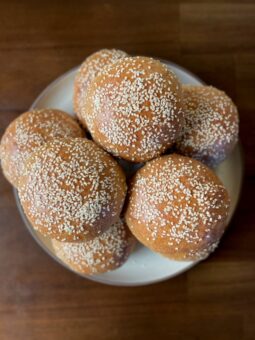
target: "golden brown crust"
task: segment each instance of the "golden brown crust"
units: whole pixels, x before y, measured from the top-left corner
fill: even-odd
[[[18,186],[18,181],[20,176],[24,170],[24,164],[26,160],[38,147],[55,138],[68,137],[80,137],[84,136],[84,132],[76,121],[66,113],[62,111],[54,109],[43,109],[39,110],[33,110],[24,113],[15,119],[7,128],[1,140],[0,151],[1,164],[6,178],[16,187]]]
[[[138,171],[132,181],[127,209],[125,215],[126,222],[134,235],[147,247],[172,259],[181,260],[198,260],[207,257],[216,247],[225,229],[230,204],[228,193],[218,178],[211,170],[201,163],[188,157],[173,154],[158,158],[148,163]]]
[[[84,138],[72,138],[67,139],[57,139],[45,144],[32,154],[26,163],[25,173],[20,179],[18,191],[21,203],[25,213],[34,228],[44,235],[66,242],[74,242],[89,239],[99,235],[117,221],[123,206],[126,193],[126,178],[121,168],[113,158],[91,141]]]
[[[135,162],[143,162],[158,156],[174,143],[179,135],[182,124],[183,123],[181,105],[181,87],[177,78],[167,67],[158,61],[151,58],[143,57],[128,57],[119,60],[107,67],[91,82],[87,96],[84,99],[81,114],[94,140],[106,150],[116,156]]]
[[[82,125],[86,127],[85,121],[81,117],[80,113],[81,99],[86,95],[88,87],[93,79],[97,76],[104,67],[118,60],[118,59],[126,57],[127,55],[126,53],[120,50],[114,49],[103,49],[94,53],[87,58],[81,65],[79,69],[75,78],[74,85],[74,89],[73,102],[74,110],[77,115],[78,119],[81,121]]]
[[[211,86],[205,86],[183,85],[183,99],[184,123],[182,135],[177,144],[178,151],[183,154],[199,160],[211,167],[215,167],[227,157],[233,149],[238,139],[238,125],[239,121],[237,108],[229,97],[223,92]]]
[[[127,227],[124,222],[119,219],[116,223],[112,225],[109,229],[99,236],[91,240],[84,242],[74,243],[60,242],[52,239],[52,244],[57,256],[75,271],[85,274],[93,274],[102,273],[114,270],[123,265],[131,253],[136,241]]]

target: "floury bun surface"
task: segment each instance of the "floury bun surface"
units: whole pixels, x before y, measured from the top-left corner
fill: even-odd
[[[68,114],[62,111],[54,109],[42,109],[38,110],[34,110],[23,113],[9,124],[1,140],[0,151],[1,164],[6,178],[16,187],[18,186],[19,177],[23,174],[26,161],[35,150],[46,142],[55,138],[68,137],[82,137],[84,133],[77,122]]]
[[[120,219],[103,233],[91,240],[84,242],[60,242],[56,240],[52,240],[52,244],[57,256],[65,263],[74,270],[84,274],[94,274],[107,272],[116,269],[125,263],[132,251],[135,244],[135,239],[124,222]]]
[[[238,139],[239,123],[238,112],[236,107],[230,98],[223,92],[211,86],[205,86],[183,85],[183,102],[184,124],[181,138],[177,141],[177,149],[182,154],[199,160],[211,167],[215,167],[227,157],[231,152],[236,144]]]
[[[120,59],[129,56],[125,52],[120,50],[114,49],[103,49],[94,53],[88,57],[86,59],[82,64],[79,69],[75,78],[74,85],[73,103],[75,114],[76,112],[77,116],[81,121],[84,126],[86,126],[85,121],[82,119],[80,114],[82,101],[87,94],[88,88],[91,82],[100,72],[106,66]]]
[[[94,140],[106,150],[114,155],[133,162],[144,162],[160,155],[175,142],[180,133],[183,122],[183,117],[181,107],[181,86],[176,76],[162,63],[154,59],[146,57],[127,57],[119,60],[105,68],[92,81],[82,104],[81,117],[84,121]]]
[[[99,235],[108,229],[111,225],[117,221],[123,206],[126,193],[126,178],[121,168],[113,158],[93,142],[83,138],[56,139],[43,145],[27,160],[25,173],[20,179],[18,191],[22,207],[25,213],[35,230],[46,236],[66,242],[84,241]]]
[[[174,260],[200,260],[206,258],[216,247],[225,229],[230,205],[228,193],[216,175],[207,167],[201,163],[188,157],[173,154],[164,156],[149,162],[136,173],[131,184],[129,198],[125,215],[126,222],[132,232],[140,242],[152,250]]]

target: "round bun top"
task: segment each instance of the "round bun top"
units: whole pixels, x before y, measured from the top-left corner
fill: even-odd
[[[46,236],[68,242],[85,240],[97,236],[117,221],[123,205],[126,193],[126,180],[121,168],[113,158],[93,142],[82,138],[57,139],[43,145],[27,160],[25,174],[20,179],[19,188],[19,195],[24,211],[34,228]]]
[[[232,150],[238,139],[238,115],[237,108],[229,97],[223,92],[211,86],[203,86],[183,85],[183,98],[184,124],[182,136],[177,144],[178,150],[183,154],[200,160],[210,166],[214,167],[226,158]]]
[[[126,225],[119,219],[116,223],[112,225],[109,229],[99,236],[85,242],[70,243],[53,240],[52,243],[57,255],[60,259],[74,270],[86,274],[93,274],[107,272],[115,269],[121,266],[126,261],[132,250],[135,243],[135,240]]]
[[[80,110],[81,100],[86,94],[88,87],[90,83],[99,73],[104,67],[118,60],[127,56],[127,54],[123,51],[115,49],[103,49],[94,53],[87,58],[81,65],[77,73],[74,84],[74,99],[73,97],[74,110],[77,114],[80,119]]]
[[[128,57],[119,60],[105,68],[102,71],[91,83],[87,95],[84,99],[81,115],[86,120],[86,124],[95,141],[108,151],[116,156],[135,162],[142,162],[154,158],[162,153],[173,144],[179,134],[183,121],[181,107],[181,86],[176,76],[165,65],[158,61],[151,58],[143,57]]]
[[[84,134],[78,123],[66,113],[59,110],[51,109],[43,109],[39,110],[34,110],[26,112],[15,119],[7,128],[2,138],[0,148],[0,154],[3,171],[7,179],[17,188],[19,177],[24,173],[24,164],[28,157],[40,146],[46,142],[55,138],[68,137],[82,137]]]
[[[218,178],[211,170],[201,163],[188,157],[173,154],[164,156],[149,162],[137,172],[131,185],[129,202],[125,216],[127,224],[136,237],[144,244],[153,250],[171,258],[179,260],[193,260],[205,258],[216,246],[225,228],[230,205],[228,193]]]

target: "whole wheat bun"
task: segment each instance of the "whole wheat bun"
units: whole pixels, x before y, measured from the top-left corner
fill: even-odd
[[[228,193],[216,175],[207,167],[198,161],[172,153],[149,162],[136,173],[131,184],[129,200],[125,216],[126,222],[132,232],[139,241],[152,250],[174,260],[200,260],[206,258],[216,247],[225,229],[230,205]]]
[[[182,135],[177,144],[177,150],[182,154],[199,160],[211,167],[215,167],[227,157],[231,152],[236,144],[238,139],[239,121],[237,108],[229,97],[223,92],[211,86],[205,86],[183,85],[183,99],[184,123]]]
[[[74,110],[79,120],[80,118],[80,110],[81,102],[83,98],[86,94],[89,86],[91,82],[100,72],[104,67],[118,60],[127,56],[127,54],[123,51],[115,49],[103,49],[94,53],[85,59],[85,60],[81,65],[79,69],[75,78],[74,84],[74,88],[73,101]],[[82,120],[83,125],[86,126],[84,121]]]
[[[34,228],[42,234],[62,241],[71,242],[81,241],[92,238],[101,234],[117,221],[123,206],[126,193],[126,178],[118,163],[108,154],[93,142],[84,138],[68,138],[64,139],[57,139],[45,144],[32,154],[26,163],[25,174],[20,178],[18,191],[23,210]]]
[[[127,57],[119,60],[103,69],[98,76],[93,79],[84,98],[80,117],[86,124],[94,140],[106,150],[114,155],[133,162],[144,162],[160,155],[175,142],[180,132],[183,122],[181,106],[181,86],[175,74],[159,61],[146,57]]]
[[[94,239],[83,242],[68,243],[66,242],[60,242],[56,240],[52,240],[52,244],[56,254],[60,259],[72,269],[80,273],[87,274],[94,274],[107,272],[116,269],[125,263],[131,253],[135,243],[135,239],[123,221],[119,220],[109,228],[109,229],[99,236],[95,237]]]
[[[9,124],[2,138],[0,146],[0,153],[1,163],[4,174],[8,181],[16,187],[18,186],[19,177],[24,173],[24,165],[27,159],[35,150],[46,142],[55,138],[68,137],[82,137],[84,133],[77,122],[66,113],[62,111],[53,109],[43,109],[39,110],[34,110],[23,113]]]

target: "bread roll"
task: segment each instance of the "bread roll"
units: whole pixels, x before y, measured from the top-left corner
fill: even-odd
[[[21,203],[25,213],[34,229],[46,236],[68,242],[83,241],[97,236],[105,231],[118,220],[124,201],[126,193],[126,179],[121,168],[113,158],[93,142],[83,138],[56,139],[42,146],[27,159],[25,173],[20,179],[18,191]]]
[[[230,205],[228,193],[218,178],[208,167],[193,159],[175,154],[170,154],[149,162],[136,173],[131,184],[129,200],[125,216],[126,221],[131,231],[139,241],[152,250],[174,260],[200,260],[206,258],[216,247],[225,229]]]
[[[81,117],[85,122],[94,140],[106,150],[116,156],[135,162],[147,161],[160,155],[175,142],[180,132],[183,121],[181,106],[181,86],[176,76],[162,63],[151,58],[143,57],[127,57],[117,61],[106,68],[91,82],[88,93],[84,100],[81,113]]]
[[[211,86],[203,86],[183,85],[183,99],[184,123],[182,135],[177,144],[177,150],[182,154],[199,160],[211,167],[215,167],[227,157],[231,152],[236,144],[238,139],[239,121],[237,108],[229,97],[223,92]]]
[[[119,219],[116,223],[112,225],[109,229],[99,236],[94,238],[94,239],[83,242],[68,243],[66,242],[60,242],[56,240],[52,240],[52,244],[57,256],[72,269],[80,273],[87,274],[94,274],[107,272],[116,269],[125,263],[129,256],[135,244],[135,239],[130,232],[126,225]]]
[[[118,60],[127,56],[125,52],[115,49],[103,49],[96,52],[89,56],[81,65],[79,69],[75,78],[74,85],[74,93],[73,100],[74,110],[80,120],[80,118],[81,102],[88,90],[88,88],[91,82],[100,72],[104,67]],[[81,120],[82,124],[86,127],[84,120]]]
[[[66,137],[82,137],[84,133],[76,121],[66,113],[55,109],[43,109],[39,110],[33,110],[24,113],[15,119],[7,128],[2,138],[0,146],[0,153],[1,163],[5,176],[9,181],[12,184],[17,188],[20,175],[22,175],[24,171],[24,164],[27,159],[38,147],[55,138]]]

